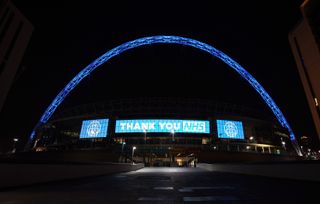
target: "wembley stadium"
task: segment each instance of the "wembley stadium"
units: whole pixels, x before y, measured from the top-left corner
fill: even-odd
[[[249,153],[275,155],[287,155],[294,152],[292,148],[287,130],[278,125],[274,119],[264,113],[244,106],[201,99],[179,98],[152,97],[148,98],[120,99],[82,105],[58,111],[46,125],[42,128],[34,146],[34,151],[65,150],[80,150],[107,149],[111,146],[116,148],[123,161],[133,159],[138,162],[143,162],[147,165],[194,165],[199,154],[206,151],[223,153],[229,152],[238,153]]]

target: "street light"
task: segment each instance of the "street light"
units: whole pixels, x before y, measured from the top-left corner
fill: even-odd
[[[20,140],[17,138],[13,138],[14,143],[13,144],[13,148],[12,153],[15,153],[16,151],[16,143]]]
[[[286,145],[285,141],[282,141],[281,143],[284,149],[286,150],[286,146],[284,145]]]
[[[134,154],[134,150],[137,148],[134,146],[132,148],[132,164],[134,164],[133,158]]]
[[[126,142],[122,142],[122,149],[121,154],[123,154],[124,144],[125,146]]]
[[[281,138],[281,143],[283,148],[284,148],[285,151],[286,149],[286,145],[285,147],[286,143],[281,136],[280,140]]]
[[[174,130],[171,130],[172,137],[172,141],[174,141],[175,140],[174,136],[175,132]]]
[[[40,139],[36,139],[35,144],[34,142],[33,148],[36,148],[37,147],[37,143],[38,143]]]
[[[254,138],[253,136],[250,136],[249,140],[251,141],[249,142],[252,142]]]

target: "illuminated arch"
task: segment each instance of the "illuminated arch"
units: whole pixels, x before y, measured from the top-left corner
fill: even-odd
[[[29,144],[32,143],[37,129],[48,121],[57,108],[62,102],[65,98],[81,81],[93,71],[101,65],[106,62],[113,57],[127,50],[145,45],[161,43],[172,44],[177,44],[184,45],[196,48],[204,51],[209,53],[214,56],[220,59],[227,64],[243,77],[260,95],[272,111],[278,120],[281,125],[287,129],[290,135],[290,138],[296,151],[298,155],[302,155],[294,134],[290,126],[282,113],[273,100],[265,90],[258,82],[255,78],[236,62],[225,54],[212,46],[202,42],[192,39],[183,37],[175,36],[164,36],[153,36],[141,38],[131,41],[127,42],[116,47],[107,52],[94,61],[77,74],[60,92],[46,110],[33,130],[30,136],[29,140]]]

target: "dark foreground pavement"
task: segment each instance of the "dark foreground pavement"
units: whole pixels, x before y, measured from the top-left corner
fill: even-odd
[[[311,182],[269,178],[254,176],[248,176],[236,174],[211,172],[198,168],[159,168],[146,168],[136,171],[92,178],[74,180],[70,181],[57,182],[13,189],[0,192],[0,203],[5,204],[28,203],[121,203],[224,203],[232,204],[239,203],[298,203],[302,204],[309,203],[320,203],[320,196],[319,192],[320,186],[320,182]]]

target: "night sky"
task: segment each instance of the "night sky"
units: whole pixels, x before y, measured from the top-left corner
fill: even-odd
[[[25,68],[13,85],[2,113],[2,130],[0,151],[11,145],[11,140],[14,136],[25,140],[43,112],[62,88],[83,68],[105,52],[122,43],[142,37],[154,35],[177,35],[196,39],[214,46],[228,55],[240,64],[258,80],[279,106],[298,137],[304,135],[315,137],[316,133],[312,124],[311,116],[288,41],[288,33],[301,18],[299,7],[303,0],[236,1],[174,1],[122,1],[118,3],[107,3],[101,0],[81,1],[35,1],[15,0],[15,4],[33,24],[35,29],[22,64]],[[67,98],[58,110],[76,105],[109,99],[148,96],[173,96],[210,99],[244,105],[271,113],[255,91],[236,72],[216,58],[196,49],[178,45],[161,45],[157,44],[134,49],[126,52],[110,60],[94,72],[77,87]]]

